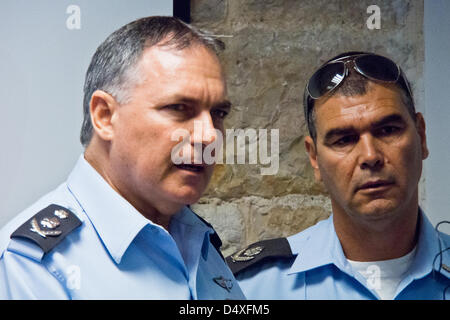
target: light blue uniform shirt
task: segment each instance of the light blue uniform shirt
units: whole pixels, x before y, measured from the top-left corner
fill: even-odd
[[[349,300],[358,299],[379,299],[377,293],[371,289],[365,278],[359,273],[353,270],[346,258],[334,228],[332,217],[288,238],[290,246],[295,258],[256,263],[236,276],[247,299],[345,299]],[[439,238],[433,227],[424,214],[420,211],[420,231],[414,259],[409,269],[400,283],[395,294],[395,299],[443,299],[443,293],[446,287],[450,285],[450,273],[443,268],[438,273],[440,256],[436,258],[433,272],[433,261],[439,252],[439,240],[442,244],[442,250],[450,246],[450,236],[440,233]],[[450,267],[450,253],[448,249],[442,255],[443,263]],[[450,287],[446,292],[446,299],[450,299]]]
[[[129,203],[110,187],[106,182],[88,162],[81,156],[67,181],[41,199],[16,217],[0,231],[0,299],[245,299],[233,275],[214,246],[210,243],[210,236],[214,231],[197,217],[189,208],[185,207],[173,217],[169,227],[170,232],[146,219]],[[49,204],[57,204],[70,210],[81,220],[82,225],[70,233],[54,248],[46,254],[35,244],[17,239],[10,239],[10,235],[21,225]]]

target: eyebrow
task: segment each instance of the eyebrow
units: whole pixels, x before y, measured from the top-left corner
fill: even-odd
[[[217,103],[213,105],[211,109],[219,109],[217,108],[226,109],[228,110],[231,109],[232,105],[232,103],[228,100],[224,100],[222,101]]]
[[[212,105],[211,109],[218,109],[220,108],[229,110],[232,106],[232,103],[228,100],[225,99],[225,100],[218,102]],[[198,100],[197,99],[187,98],[182,98],[181,97],[180,102],[190,104],[197,104],[198,102]]]
[[[398,114],[393,114],[388,116],[387,116],[376,122],[371,125],[371,128],[374,129],[390,123],[402,123],[402,124],[406,123],[406,122],[402,116]]]
[[[333,137],[339,136],[343,136],[351,134],[354,134],[356,131],[354,127],[350,126],[347,126],[349,127],[330,129],[332,130],[327,131],[326,136],[325,134],[324,141],[326,142],[332,140]]]
[[[405,122],[404,118],[401,115],[397,114],[391,114],[375,122],[370,125],[370,129],[373,130],[375,129],[391,123],[399,123],[404,124]],[[331,129],[325,134],[324,141],[328,141],[334,137],[337,136],[342,136],[350,134],[354,134],[357,131],[354,126],[345,126],[347,127],[337,128]]]

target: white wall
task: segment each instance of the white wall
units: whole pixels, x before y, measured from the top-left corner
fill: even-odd
[[[450,0],[424,0],[425,9],[424,16],[425,56],[424,76],[425,90],[425,115],[427,127],[427,138],[430,156],[426,161],[426,175],[425,184],[426,200],[424,206],[428,216],[434,225],[443,220],[450,220],[450,92]],[[450,234],[450,227],[448,224],[441,229]]]
[[[2,148],[0,159],[0,226],[4,225],[9,219],[64,181],[82,151],[79,136],[82,118],[82,107],[84,75],[95,49],[109,34],[121,26],[138,18],[151,15],[172,15],[172,0],[135,0],[131,1],[115,0],[0,0],[0,38],[2,42],[0,53],[0,108],[1,112],[0,141]],[[76,26],[74,11],[66,12],[69,5],[77,5],[80,10],[80,29],[69,29],[65,23],[69,18],[69,26]]]

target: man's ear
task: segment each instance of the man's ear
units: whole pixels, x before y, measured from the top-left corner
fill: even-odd
[[[422,156],[422,160],[426,159],[429,155],[429,151],[427,146],[426,135],[426,128],[425,121],[423,116],[420,112],[416,112],[416,128],[418,133],[421,140]]]
[[[308,154],[311,165],[313,167],[315,179],[319,182],[322,181],[322,180],[317,160],[317,154],[316,145],[312,138],[308,135],[305,139],[305,147]]]
[[[96,90],[91,96],[90,105],[90,112],[91,120],[95,133],[103,140],[107,141],[111,141],[113,137],[112,119],[117,109],[118,104],[112,96],[104,91],[100,90]]]

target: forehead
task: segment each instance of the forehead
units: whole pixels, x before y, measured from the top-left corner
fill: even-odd
[[[368,89],[365,95],[350,96],[338,95],[319,99],[315,105],[316,120],[315,121],[318,134],[332,127],[353,127],[358,128],[375,122],[381,118],[394,114],[400,115],[407,121],[411,118],[398,90],[394,85],[382,85],[374,83],[369,83]]]
[[[174,49],[166,46],[155,46],[145,49],[137,66],[140,79],[139,83],[133,92],[137,93],[139,90],[146,100],[159,100],[175,96],[183,96],[183,98],[199,100],[204,99],[222,99],[226,94],[225,82],[221,66],[217,57],[210,49],[200,45],[193,45],[189,47],[181,50]]]
[[[144,71],[147,77],[171,76],[176,77],[180,72],[208,78],[218,78],[223,79],[222,68],[216,55],[209,49],[201,45],[195,45],[179,50],[170,47],[157,45],[149,48],[145,49],[138,65],[140,69]]]

